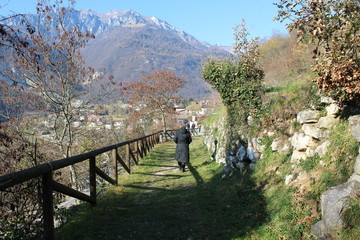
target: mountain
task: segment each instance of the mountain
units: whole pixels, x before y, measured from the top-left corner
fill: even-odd
[[[95,35],[99,34],[113,28],[122,27],[126,27],[146,25],[151,25],[166,30],[170,34],[176,35],[182,39],[185,42],[195,47],[200,48],[206,48],[210,45],[205,42],[201,42],[192,36],[183,31],[172,26],[166,22],[155,17],[147,17],[143,16],[136,12],[130,9],[122,11],[113,10],[107,13],[100,13],[90,10],[82,10],[73,16],[74,23],[80,24],[81,28],[90,32]]]
[[[94,40],[90,40],[86,48],[83,52],[87,64],[114,76],[116,81],[127,82],[137,79],[156,70],[168,70],[173,71],[178,76],[184,77],[188,81],[188,85],[183,88],[180,93],[183,97],[203,98],[211,88],[200,76],[201,68],[201,62],[209,56],[225,56],[229,53],[219,48],[200,41],[188,34],[155,17],[145,17],[132,10],[125,10],[120,12],[114,10],[107,13],[99,13],[89,10],[79,12],[77,22],[82,22],[83,30],[87,30],[96,35]]]
[[[144,16],[132,10],[129,9],[122,11],[113,10],[107,13],[100,13],[90,10],[82,10],[74,12],[67,23],[69,27],[77,25],[81,30],[90,32],[95,35],[95,39],[91,39],[82,53],[84,57],[86,64],[95,68],[96,70],[105,72],[108,75],[113,75],[118,82],[128,82],[139,79],[143,76],[157,70],[169,70],[174,72],[177,76],[185,78],[189,83],[180,91],[180,95],[186,98],[200,98],[205,97],[211,88],[201,77],[201,62],[210,56],[223,57],[228,55],[228,52],[219,47],[211,45],[205,42],[201,42],[189,34],[153,16],[149,17]],[[35,21],[35,15],[28,15],[29,21]],[[14,21],[13,25],[19,24]]]

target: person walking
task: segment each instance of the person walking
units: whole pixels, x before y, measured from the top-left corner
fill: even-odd
[[[186,128],[187,123],[188,122],[184,121],[181,124],[180,129],[176,132],[174,137],[173,139],[176,144],[176,147],[175,158],[178,162],[179,167],[182,172],[185,172],[185,167],[188,162],[189,164],[189,145],[192,141],[192,138],[190,133]]]
[[[193,134],[195,132],[195,128],[196,126],[194,121],[191,126],[191,130]]]

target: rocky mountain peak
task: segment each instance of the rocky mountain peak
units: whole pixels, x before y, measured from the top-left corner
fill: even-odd
[[[209,56],[224,56],[227,54],[219,48],[210,46],[207,43],[201,42],[191,35],[154,16],[147,17],[142,15],[131,9],[127,9],[122,11],[116,10],[112,10],[106,13],[101,13],[91,10],[82,10],[76,11],[66,20],[67,27],[78,26],[81,31],[87,31],[95,35],[95,39],[91,39],[82,51],[86,64],[93,67],[99,71],[115,77],[115,81],[128,82],[137,79],[156,70],[171,70],[177,75],[185,78],[189,83],[179,94],[185,97],[190,97],[201,98],[207,94],[209,87],[202,79],[200,75],[201,69],[201,62]],[[21,18],[8,19],[14,22],[3,22],[12,26],[21,25]],[[35,23],[36,19],[35,15],[28,15],[28,19]]]

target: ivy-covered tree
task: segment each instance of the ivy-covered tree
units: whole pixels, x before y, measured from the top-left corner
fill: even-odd
[[[246,126],[248,117],[256,115],[262,104],[263,87],[262,82],[264,76],[264,72],[258,64],[259,52],[258,38],[248,40],[249,34],[245,25],[245,20],[241,24],[234,27],[234,35],[235,41],[232,55],[227,59],[210,59],[205,62],[202,71],[202,77],[216,89],[219,93],[225,106],[226,106],[230,115],[230,127],[234,127],[234,124]]]
[[[281,0],[276,4],[280,10],[277,19],[281,21],[288,20],[292,21],[288,25],[289,31],[297,31],[298,39],[309,41],[316,45],[313,54],[315,61],[313,69],[318,75],[317,82],[318,86],[321,91],[330,95],[341,104],[360,106],[360,60],[359,56],[360,42],[359,33],[360,35],[360,0]]]

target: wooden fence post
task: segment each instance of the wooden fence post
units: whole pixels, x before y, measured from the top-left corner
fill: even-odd
[[[147,154],[147,148],[145,142],[146,139],[143,138],[141,141],[142,145],[141,143],[142,146],[143,156],[146,156]]]
[[[136,140],[134,144],[135,150],[133,150],[137,152],[136,153],[135,157],[137,162],[139,163],[140,156],[139,149],[139,142],[137,141]]]
[[[149,137],[145,138],[145,143],[147,151],[148,152],[150,152],[151,148],[150,150],[149,142],[149,138],[147,138]]]
[[[150,138],[150,142],[151,148],[152,150],[155,144],[154,143],[154,137],[153,134]]]
[[[118,170],[117,155],[117,148],[116,148],[112,150],[112,164],[113,176],[116,183],[117,185],[118,183]]]
[[[96,205],[96,160],[95,156],[94,156],[89,159],[89,165],[90,183],[90,196],[95,199],[95,203],[92,203],[92,205]]]
[[[53,180],[52,171],[51,171],[47,173],[45,173],[42,177],[42,188],[43,192],[42,195],[43,207],[42,205],[43,211],[43,220],[44,232],[43,236],[44,240],[50,240],[54,239],[54,220],[53,216],[54,211],[53,206]]]
[[[144,157],[143,153],[143,149],[142,142],[141,140],[139,141],[138,142],[137,147],[138,145],[137,150],[140,156],[140,158],[143,158]]]
[[[130,159],[130,144],[126,144],[126,165],[127,165],[129,169],[129,173],[131,172],[131,168],[130,164],[131,166]]]

